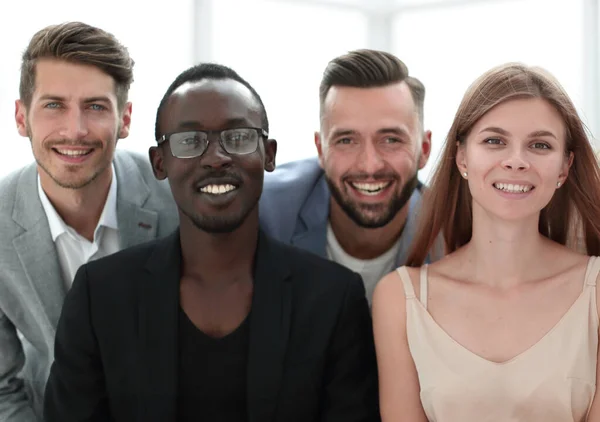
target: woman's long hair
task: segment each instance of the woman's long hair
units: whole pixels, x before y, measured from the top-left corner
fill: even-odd
[[[471,130],[480,118],[496,106],[509,100],[527,98],[541,98],[547,101],[561,114],[566,127],[566,154],[573,152],[573,163],[564,185],[556,191],[548,205],[540,212],[539,229],[541,234],[561,244],[578,242],[588,255],[600,255],[600,170],[584,126],[572,102],[563,88],[555,78],[543,69],[515,63],[509,63],[491,69],[476,80],[465,93],[447,137],[441,158],[433,174],[431,184],[426,194],[420,218],[420,226],[407,261],[408,266],[422,265],[428,252],[442,233],[447,253],[451,253],[470,241],[472,234],[472,198],[467,181],[462,178],[456,165],[457,143],[464,143]]]

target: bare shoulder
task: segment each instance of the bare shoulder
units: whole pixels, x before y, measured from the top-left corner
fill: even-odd
[[[404,282],[397,269],[382,278],[376,285],[373,296],[372,310],[374,320],[378,316],[384,318],[396,318],[404,319],[404,316],[406,307],[405,303],[407,294]],[[420,267],[401,267],[400,272],[403,268],[407,272],[414,291],[418,291],[418,284]]]
[[[405,299],[405,291],[402,280],[398,271],[399,270],[394,270],[383,277],[377,284],[374,291],[374,302],[377,297],[377,301],[383,303],[389,300],[390,296],[394,298],[393,300],[400,299]],[[410,274],[413,268],[408,267],[404,267]]]
[[[372,306],[373,318],[377,315],[395,313],[398,311],[403,311],[405,308],[404,302],[406,298],[402,280],[397,270],[395,270],[384,276],[377,284],[373,294]]]

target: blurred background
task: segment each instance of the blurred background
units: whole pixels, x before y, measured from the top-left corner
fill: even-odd
[[[271,124],[271,135],[279,141],[278,164],[316,155],[312,134],[318,129],[318,87],[323,69],[329,60],[350,50],[365,47],[385,50],[394,53],[408,65],[411,74],[422,80],[426,87],[425,126],[433,132],[432,158],[420,177],[426,183],[463,94],[471,82],[490,67],[509,61],[517,61],[544,67],[556,76],[570,95],[594,139],[600,135],[600,0],[177,0],[146,2],[130,0],[106,0],[90,3],[77,0],[22,0],[0,5],[0,56],[0,124],[3,148],[0,157],[0,177],[34,160],[28,139],[18,136],[14,119],[14,102],[18,97],[20,56],[34,33],[46,25],[78,19],[111,32],[127,46],[136,63],[130,99],[134,104],[130,137],[119,142],[119,147],[145,153],[154,142],[154,122],[156,109],[169,84],[185,68],[202,61],[219,62],[235,69],[256,88],[265,103]]]

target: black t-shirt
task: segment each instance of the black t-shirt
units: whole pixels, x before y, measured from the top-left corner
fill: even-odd
[[[247,422],[246,372],[249,342],[249,316],[233,332],[222,338],[215,338],[207,335],[196,327],[180,307],[179,321],[178,408],[178,421],[229,422]]]

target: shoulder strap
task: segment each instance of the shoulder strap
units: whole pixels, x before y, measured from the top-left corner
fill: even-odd
[[[596,286],[596,282],[600,271],[600,257],[594,256],[589,258],[589,261],[586,273],[585,280],[585,284],[591,286]]]
[[[405,266],[403,266],[396,269],[403,284],[406,298],[407,299],[411,299],[416,297],[413,286],[408,273]]]
[[[427,269],[428,265],[426,264],[421,267],[420,274],[420,301],[423,305],[425,309],[427,309],[428,289]]]

